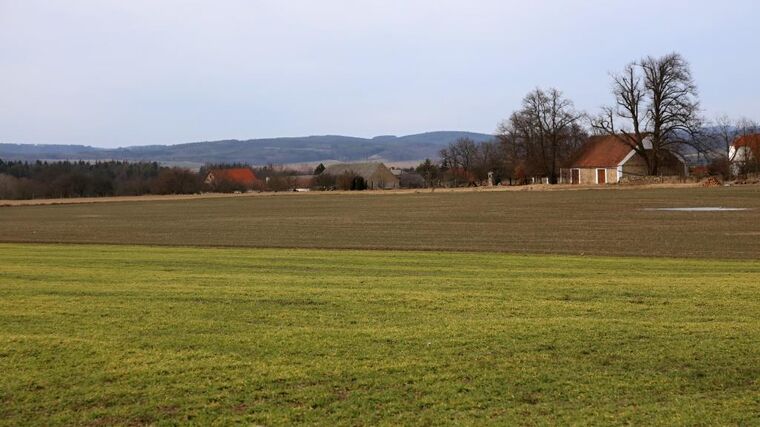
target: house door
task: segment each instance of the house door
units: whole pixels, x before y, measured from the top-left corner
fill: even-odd
[[[572,169],[571,172],[571,184],[579,184],[580,182],[580,169]]]
[[[606,170],[604,169],[597,169],[597,183],[600,184],[606,184]]]

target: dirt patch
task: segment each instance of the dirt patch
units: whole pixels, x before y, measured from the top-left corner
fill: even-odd
[[[178,413],[180,409],[179,406],[175,405],[162,405],[157,407],[157,409],[161,414],[170,415],[174,415]]]
[[[233,406],[232,407],[232,411],[236,414],[242,414],[248,411],[249,406],[248,405],[244,403],[240,403]]]

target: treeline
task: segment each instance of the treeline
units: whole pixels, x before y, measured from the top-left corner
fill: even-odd
[[[163,166],[156,162],[144,162],[132,163],[120,161],[101,161],[97,162],[75,161],[40,161],[32,162],[0,160],[0,199],[24,199],[123,196],[178,194],[193,194],[205,192],[290,191],[298,187],[313,188],[320,186],[331,188],[335,186],[335,181],[325,182],[330,177],[311,178],[312,171],[301,171],[274,165],[254,168],[244,163],[218,164],[209,164],[196,171],[183,168]],[[212,182],[206,182],[210,171],[247,170],[251,172],[250,180],[242,181],[222,176]],[[362,186],[357,182],[353,186]]]
[[[97,162],[73,161],[52,162],[42,161],[31,162],[15,161],[5,161],[0,158],[0,199],[72,198],[77,197],[134,196],[142,195],[191,194],[206,192],[288,191],[299,185],[295,181],[298,174],[311,173],[272,165],[257,168],[253,168],[243,163],[206,165],[197,172],[183,168],[163,166],[156,162],[142,162],[134,163],[119,161],[101,161]],[[228,170],[230,169],[250,169],[255,179],[251,182],[245,183],[223,179],[210,183],[204,182],[211,170]]]
[[[201,185],[198,175],[188,170],[161,166],[157,163],[132,163],[113,161],[91,163],[82,161],[42,162],[4,161],[0,158],[0,199],[66,198],[79,197],[126,196],[148,194],[186,194],[200,191]]]

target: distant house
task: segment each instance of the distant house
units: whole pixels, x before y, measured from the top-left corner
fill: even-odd
[[[253,171],[249,168],[231,168],[227,169],[213,169],[208,172],[203,182],[211,187],[230,186],[242,187],[248,189],[252,188],[257,181],[257,178]]]
[[[359,176],[365,180],[368,189],[395,189],[399,188],[399,179],[383,163],[371,162],[365,163],[346,163],[334,164],[326,167],[322,174],[338,177],[345,175],[354,175]]]
[[[645,159],[626,143],[614,136],[592,136],[584,145],[568,168],[561,169],[561,182],[571,184],[611,184],[618,183],[624,176],[636,177],[649,175]],[[659,167],[660,174],[666,176],[688,176],[688,167],[684,159],[679,155],[669,152],[663,152]],[[647,148],[647,140],[643,145]]]
[[[729,151],[729,158],[731,161],[732,173],[737,174],[747,171],[749,165],[760,163],[760,134],[739,136],[733,143]]]

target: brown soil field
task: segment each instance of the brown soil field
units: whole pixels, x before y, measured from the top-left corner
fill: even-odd
[[[612,187],[604,191],[573,187],[574,191],[549,191],[543,186],[492,189],[342,193],[281,193],[273,195],[209,195],[43,201],[49,205],[25,205],[41,201],[21,202],[0,208],[0,242],[98,243],[197,246],[281,247],[424,250],[490,251],[497,252],[756,259],[760,257],[760,186],[707,188],[672,186]],[[735,212],[666,212],[650,210],[670,207],[728,207],[749,209]]]
[[[306,192],[310,195],[369,195],[382,196],[403,194],[436,193],[502,192],[523,191],[549,191],[612,190],[635,190],[661,188],[691,188],[702,187],[697,183],[686,183],[682,184],[657,184],[616,186],[545,185],[509,186],[487,187],[426,189],[408,189],[377,191],[351,192],[346,191]],[[44,199],[14,200],[0,199],[0,207],[46,205],[133,202],[208,199],[215,198],[291,196],[300,196],[305,194],[298,192],[251,192],[234,194],[228,193],[213,193],[170,195],[154,195],[103,197],[62,198]]]

